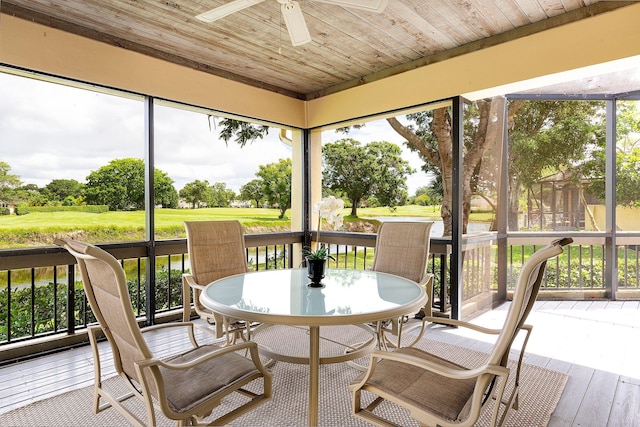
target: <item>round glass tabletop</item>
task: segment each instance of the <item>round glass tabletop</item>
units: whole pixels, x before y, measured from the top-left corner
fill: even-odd
[[[222,314],[249,320],[269,322],[269,317],[278,317],[278,323],[301,324],[343,324],[364,321],[369,321],[411,313],[415,309],[416,313],[426,302],[426,292],[414,282],[397,276],[371,271],[343,269],[327,269],[322,288],[313,288],[308,286],[307,269],[289,269],[252,272],[227,277],[214,282],[207,286],[201,297],[201,302],[207,307]],[[283,322],[284,317],[290,320]]]

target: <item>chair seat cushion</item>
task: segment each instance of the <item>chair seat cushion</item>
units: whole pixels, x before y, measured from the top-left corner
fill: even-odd
[[[172,410],[179,413],[185,412],[190,410],[204,401],[213,394],[220,392],[234,382],[259,373],[252,361],[236,353],[227,353],[227,354],[213,358],[192,368],[184,370],[179,370],[160,368],[166,387],[167,399]],[[219,349],[219,347],[212,345],[207,345],[196,348],[185,353],[167,358],[164,362],[181,363],[186,363]]]
[[[400,400],[437,414],[442,417],[453,421],[459,417],[473,393],[476,380],[474,378],[466,380],[454,380],[414,366],[390,360],[382,360],[376,367],[374,373],[367,383],[368,386],[389,394]],[[411,348],[402,348],[395,351],[399,353],[406,354],[436,363],[445,367],[459,369],[467,369],[462,366],[419,349]],[[354,381],[355,383],[362,379],[362,375]]]

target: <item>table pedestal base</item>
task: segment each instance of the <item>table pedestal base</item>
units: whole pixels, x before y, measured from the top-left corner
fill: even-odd
[[[370,338],[366,341],[353,344],[341,343],[334,339],[321,337],[320,326],[303,327],[262,324],[251,332],[252,339],[258,342],[260,354],[274,361],[309,365],[308,426],[317,426],[318,421],[319,379],[319,369],[321,364],[340,363],[357,359],[366,356],[377,346],[376,330],[365,324],[325,327],[329,328],[351,328],[356,327],[365,331]],[[301,331],[308,331],[309,337],[309,355],[300,355],[284,354],[260,343],[259,335],[268,328],[289,328]],[[321,343],[323,339],[340,346],[347,347],[346,351],[333,355],[321,355]]]

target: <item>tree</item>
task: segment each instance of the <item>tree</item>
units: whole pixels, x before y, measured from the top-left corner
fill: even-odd
[[[437,175],[434,180],[427,188],[427,193],[426,193],[430,200],[432,204],[436,205],[442,203],[443,197],[443,188],[442,179],[441,175]]]
[[[232,190],[227,188],[226,183],[218,182],[213,184],[210,188],[209,194],[209,198],[207,204],[211,207],[228,207],[230,203],[235,197],[235,192]]]
[[[144,209],[145,205],[144,193],[145,167],[143,159],[125,158],[113,160],[107,165],[102,167],[96,171],[92,171],[87,177],[84,195],[88,204],[101,204],[108,205],[111,210]],[[165,206],[177,206],[178,195],[173,185],[173,180],[164,172],[156,168],[154,172],[154,189],[156,202]]]
[[[633,148],[630,153],[618,152],[616,154],[617,161],[616,176],[616,204],[626,206],[638,206],[640,203],[640,148]],[[600,190],[595,192],[600,200],[604,201],[605,197],[604,186],[604,179],[595,180],[591,190]]]
[[[508,155],[509,169],[508,179],[509,183],[508,220],[509,230],[518,230],[518,220],[519,200],[522,189],[529,188],[541,177],[562,170],[574,170],[580,172],[584,167],[587,154],[604,145],[603,102],[587,101],[557,101],[515,101],[508,106],[510,110],[517,103],[517,114],[513,114],[509,131],[509,151]]]
[[[509,103],[505,120],[509,124],[511,131],[509,139],[509,186],[511,198],[509,202],[511,229],[517,224],[518,199],[522,185],[540,177],[545,169],[573,164],[584,155],[589,145],[595,142],[597,123],[597,108],[583,101],[528,101],[516,100]],[[395,118],[386,119],[392,128],[406,139],[409,148],[419,153],[425,162],[424,170],[433,172],[442,179],[442,201],[441,214],[444,224],[444,235],[451,235],[452,149],[451,127],[452,119],[449,108],[440,108],[430,111],[406,115],[411,124],[405,125]],[[502,130],[495,119],[501,108],[501,97],[477,101],[466,107],[464,121],[462,178],[462,231],[466,232],[470,210],[470,202],[473,194],[490,191],[493,184],[479,179],[480,173],[487,166],[486,157]]]
[[[292,163],[291,159],[280,159],[277,163],[273,163],[266,165],[260,165],[259,170],[256,174],[262,181],[262,187],[264,195],[270,205],[278,208],[280,212],[279,219],[284,218],[286,210],[291,207],[291,190],[292,168]]]
[[[437,174],[432,182],[427,186],[422,186],[417,189],[414,196],[410,199],[410,203],[423,206],[433,206],[434,213],[436,206],[442,202],[442,196],[443,192],[441,175]]]
[[[640,201],[640,137],[640,113],[637,102],[626,102],[622,101],[617,104],[616,134],[617,138],[616,165],[616,204],[626,206],[637,206]],[[605,178],[606,156],[605,148],[602,141],[593,151],[591,159],[587,161],[582,169],[583,173],[591,181],[587,190],[604,203],[605,199]]]
[[[363,199],[371,196],[376,197],[381,204],[391,207],[395,207],[406,199],[406,175],[413,172],[408,163],[401,158],[401,148],[389,142],[374,142],[364,145],[353,139],[348,138],[326,144],[323,148],[323,184],[332,191],[342,191],[351,202],[351,216],[357,216],[357,208]]]
[[[444,226],[444,236],[451,235],[452,229],[452,192],[453,188],[452,159],[452,122],[451,111],[447,106],[430,111],[411,114],[405,117],[410,120],[410,125],[403,125],[395,116],[386,120],[395,131],[405,138],[408,147],[419,154],[425,162],[424,170],[434,172],[442,177],[443,196],[441,210]],[[463,136],[464,148],[464,160],[462,166],[462,232],[466,232],[470,211],[472,192],[472,179],[486,151],[496,139],[497,127],[494,122],[500,103],[499,98],[480,100],[471,108],[467,108],[467,125]]]
[[[44,187],[49,193],[52,199],[62,201],[70,197],[76,199],[82,196],[83,188],[83,184],[74,179],[54,179]]]
[[[14,174],[10,174],[11,166],[5,162],[0,161],[0,203],[10,203],[14,202],[15,193],[15,189],[21,185],[22,183],[19,176]]]
[[[202,181],[197,180],[187,183],[179,192],[179,196],[184,200],[191,205],[192,209],[194,209],[198,207],[202,204],[207,202],[210,198],[210,185],[207,180]]]
[[[40,188],[35,184],[25,184],[15,189],[14,194],[16,199],[31,206],[44,206],[48,204],[50,200],[47,194],[46,195],[47,191]],[[57,205],[61,204],[58,200]]]
[[[259,125],[232,119],[223,118],[219,120],[218,124],[222,127],[219,135],[227,144],[235,136],[235,142],[243,148],[248,142],[252,142],[257,139],[262,138],[268,133],[269,127],[264,125]],[[213,117],[209,115],[210,119]]]
[[[242,200],[255,202],[255,207],[261,207],[264,197],[262,192],[263,184],[260,179],[255,179],[250,181],[244,185],[240,189],[240,199]]]
[[[414,196],[410,198],[410,203],[418,205],[427,206],[432,203],[431,199],[429,196],[430,187],[426,186],[421,186],[416,189]]]
[[[179,198],[178,193],[173,185],[174,181],[165,173],[156,168],[154,171],[154,179],[155,203],[163,208],[177,208],[178,206]]]

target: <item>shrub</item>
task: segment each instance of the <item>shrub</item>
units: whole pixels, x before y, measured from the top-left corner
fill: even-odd
[[[59,282],[55,290],[56,298],[54,298],[54,283],[50,282],[47,284],[35,286],[33,290],[33,316],[31,311],[32,297],[31,287],[17,288],[11,289],[10,302],[10,323],[7,310],[0,310],[0,342],[6,342],[8,338],[7,324],[11,324],[11,340],[31,336],[33,330],[33,335],[67,331],[67,286]],[[163,267],[156,275],[156,310],[161,311],[182,306],[182,293],[181,270],[171,270],[171,274]],[[77,281],[74,291],[75,296],[73,312],[76,326],[80,327],[97,322],[87,302],[81,281]],[[128,280],[127,283],[135,314],[145,314],[146,295],[144,289],[146,280],[143,276],[143,285],[139,288],[137,280]],[[0,307],[9,307],[8,291],[4,287],[0,292]],[[167,287],[170,281],[170,293]]]

